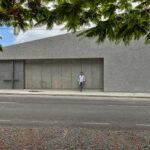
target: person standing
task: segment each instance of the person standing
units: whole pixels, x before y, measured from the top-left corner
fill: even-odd
[[[79,85],[80,87],[80,91],[84,90],[83,89],[83,85],[85,81],[85,77],[83,73],[84,72],[81,72],[78,78]]]

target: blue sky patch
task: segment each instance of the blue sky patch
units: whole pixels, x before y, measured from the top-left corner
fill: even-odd
[[[13,34],[13,27],[9,27],[3,26],[4,27],[0,27],[0,36],[2,36],[2,39],[0,39],[0,43],[3,47],[7,46],[12,45],[15,39],[15,36]]]

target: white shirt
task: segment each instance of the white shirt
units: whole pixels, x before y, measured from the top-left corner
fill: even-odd
[[[85,81],[85,76],[83,75],[79,75],[78,82],[80,83]]]

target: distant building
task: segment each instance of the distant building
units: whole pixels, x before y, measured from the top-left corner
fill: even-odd
[[[112,42],[106,41],[102,44],[98,45],[94,40],[88,39],[80,40],[76,35],[70,34],[64,34],[66,35],[61,35],[33,41],[15,45],[4,48],[4,52],[0,53],[0,88],[3,89],[59,89],[78,89],[78,84],[77,80],[80,72],[83,71],[86,78],[85,89],[96,89],[115,92],[115,91],[126,92],[150,92],[150,45],[145,45],[143,40],[131,42],[130,46],[125,46],[122,44],[116,45]]]

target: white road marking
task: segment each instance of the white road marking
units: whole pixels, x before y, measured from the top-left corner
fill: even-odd
[[[0,120],[0,122],[10,122],[12,120]]]
[[[146,106],[142,105],[143,106],[137,105],[102,105],[105,106],[113,106],[117,107],[115,106],[124,107],[150,107],[150,106],[148,106],[144,105]]]
[[[92,122],[82,122],[82,124],[86,124],[97,125],[110,125],[110,123],[104,123]]]
[[[44,123],[55,124],[59,122],[57,121],[44,121],[32,120],[32,123]]]
[[[136,124],[136,126],[150,126],[150,124]]]
[[[33,120],[32,123],[43,123],[47,121],[39,121]]]
[[[93,122],[81,122],[81,124],[85,124],[94,125],[110,125],[110,123],[105,123],[101,122],[103,123]],[[33,120],[32,123],[44,123],[53,124],[57,124],[59,122],[57,121],[41,121]],[[60,121],[59,123],[61,123]]]
[[[10,104],[8,103],[12,104],[16,104],[18,102],[0,102],[0,104]]]

